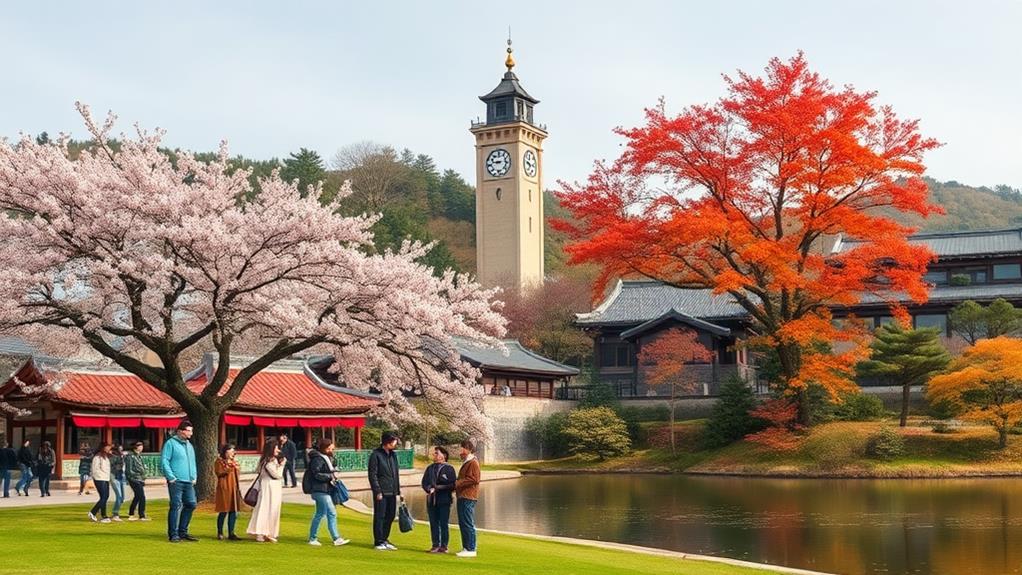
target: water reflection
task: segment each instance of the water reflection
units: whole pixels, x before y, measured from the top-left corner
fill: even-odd
[[[661,476],[573,476],[559,476],[532,476],[517,480],[486,483],[477,510],[477,524],[488,528],[606,540],[847,574],[989,575],[1022,573],[1022,479],[907,480],[786,480]],[[414,515],[425,518],[424,498],[420,492],[406,490]]]

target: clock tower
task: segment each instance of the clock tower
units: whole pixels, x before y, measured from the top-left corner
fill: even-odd
[[[480,98],[486,105],[486,120],[472,123],[471,132],[475,138],[477,164],[476,185],[476,245],[477,279],[486,287],[499,286],[520,291],[540,285],[544,278],[544,221],[542,175],[542,144],[547,135],[545,127],[534,123],[534,107],[539,101],[525,91],[513,70],[515,64],[509,38],[505,65],[507,70],[497,87]]]

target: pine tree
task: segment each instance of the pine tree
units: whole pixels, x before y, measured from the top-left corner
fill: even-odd
[[[907,420],[910,390],[913,385],[925,385],[932,376],[946,368],[951,360],[950,355],[940,341],[938,328],[903,329],[898,323],[890,323],[878,329],[871,347],[871,359],[861,363],[858,368],[860,375],[881,376],[890,377],[902,385],[902,401],[900,419],[900,426],[906,427]]]
[[[324,162],[317,152],[302,147],[297,153],[291,153],[289,158],[283,160],[284,166],[281,172],[281,179],[290,182],[298,179],[299,191],[304,198],[307,194],[309,185],[313,186],[325,179],[326,175]]]

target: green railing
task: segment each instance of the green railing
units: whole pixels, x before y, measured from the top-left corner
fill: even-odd
[[[335,464],[340,471],[367,471],[368,457],[372,450],[337,450],[335,454]],[[160,455],[156,453],[145,453],[141,456],[145,466],[147,477],[161,477]],[[235,459],[240,463],[242,473],[254,473],[258,464],[259,456],[252,454],[238,454]],[[414,459],[412,450],[396,450],[400,469],[412,469]],[[62,465],[63,478],[68,479],[78,477],[78,459],[72,460],[63,460]]]

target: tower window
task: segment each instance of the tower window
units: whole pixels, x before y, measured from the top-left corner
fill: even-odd
[[[528,191],[528,199],[531,204],[532,198],[532,191],[530,188]]]
[[[508,114],[507,107],[507,102],[497,102],[495,105],[495,117],[499,119],[504,117]]]
[[[501,188],[497,188],[495,192],[496,198],[499,202],[500,201],[502,193],[502,192]]]
[[[532,231],[532,217],[529,217],[529,233],[533,232]]]
[[[516,101],[516,108],[517,111],[516,115],[516,119],[524,119],[524,105],[522,101]]]

